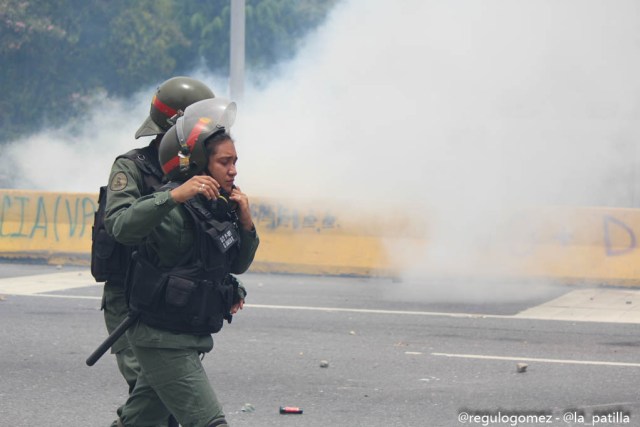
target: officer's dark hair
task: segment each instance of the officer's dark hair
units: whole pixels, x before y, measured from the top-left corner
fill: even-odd
[[[208,138],[205,142],[206,151],[208,156],[215,154],[218,146],[222,143],[228,141],[234,142],[233,138],[226,132],[220,132],[215,134]]]

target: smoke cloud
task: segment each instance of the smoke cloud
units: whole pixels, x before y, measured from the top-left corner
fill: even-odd
[[[499,232],[515,210],[535,206],[639,206],[637,141],[640,88],[639,70],[640,4],[631,0],[618,2],[565,0],[413,1],[398,2],[354,0],[339,5],[324,27],[311,38],[294,62],[282,66],[282,74],[264,90],[251,91],[239,131],[251,157],[250,173],[259,185],[257,193],[339,200],[373,216],[400,209],[403,216],[388,216],[388,228],[400,227],[400,217],[427,223],[428,246],[404,274],[403,294],[434,299],[484,299],[489,293],[511,300],[529,297],[546,289],[547,284],[516,286],[505,281],[502,287],[473,280],[482,264],[482,252],[501,244]],[[463,284],[423,279],[436,271],[464,278]],[[408,250],[390,242],[389,250],[401,260]],[[503,265],[505,273],[517,276],[519,265]]]
[[[387,2],[352,0],[337,7],[327,24],[309,40],[295,61],[282,67],[282,74],[265,90],[251,91],[239,131],[251,148],[251,156],[262,159],[248,169],[263,177],[260,194],[285,191],[301,195],[348,194],[355,198],[377,199],[381,194],[401,202],[420,201],[429,206],[447,206],[457,209],[481,208],[513,203],[632,205],[635,201],[632,182],[640,94],[638,48],[640,32],[637,2],[573,1],[408,1],[392,6]]]
[[[459,262],[461,249],[474,249],[477,242],[492,238],[492,230],[505,219],[503,213],[515,207],[544,205],[637,207],[640,203],[637,170],[640,99],[640,3],[634,0],[456,0],[408,0],[400,2],[377,0],[348,0],[337,5],[323,26],[308,37],[295,60],[280,65],[266,85],[247,86],[234,131],[240,156],[238,181],[243,190],[255,196],[334,201],[379,215],[400,210],[406,216],[429,224],[430,249],[424,256],[439,262]],[[106,181],[112,157],[135,146],[132,134],[146,115],[152,88],[146,88],[128,100],[101,100],[92,119],[84,126],[40,134],[12,144],[5,151],[5,162],[16,174],[15,187],[71,191],[94,191]],[[225,96],[223,78],[200,75],[216,92]],[[394,227],[395,217],[389,217],[389,227]]]

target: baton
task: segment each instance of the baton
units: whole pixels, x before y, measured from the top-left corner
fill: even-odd
[[[86,364],[89,366],[93,366],[102,356],[126,331],[130,327],[138,320],[139,314],[132,314],[130,313],[96,349],[86,360]]]

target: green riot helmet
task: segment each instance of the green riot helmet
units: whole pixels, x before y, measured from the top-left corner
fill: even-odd
[[[214,98],[214,94],[208,86],[201,82],[192,78],[179,76],[167,80],[158,87],[152,99],[149,116],[147,118],[137,131],[134,137],[137,139],[142,136],[148,136],[162,134],[166,132],[175,122],[175,117],[179,116],[188,106],[194,103],[205,99]]]
[[[208,154],[204,142],[210,137],[221,132],[228,132],[235,120],[237,108],[236,103],[224,98],[213,98],[196,102],[185,109],[184,115],[178,118],[175,125],[171,127],[163,137],[159,146],[159,160],[166,178],[175,181],[185,181],[205,170],[208,162]]]

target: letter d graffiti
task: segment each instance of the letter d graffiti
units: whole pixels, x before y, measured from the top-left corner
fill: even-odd
[[[607,256],[618,256],[626,254],[633,251],[636,247],[636,238],[632,229],[625,223],[611,216],[605,215],[603,218],[604,234],[605,248]],[[616,228],[625,232],[629,240],[627,247],[620,247],[623,245],[615,245],[612,236]],[[619,238],[614,240],[619,241]]]

